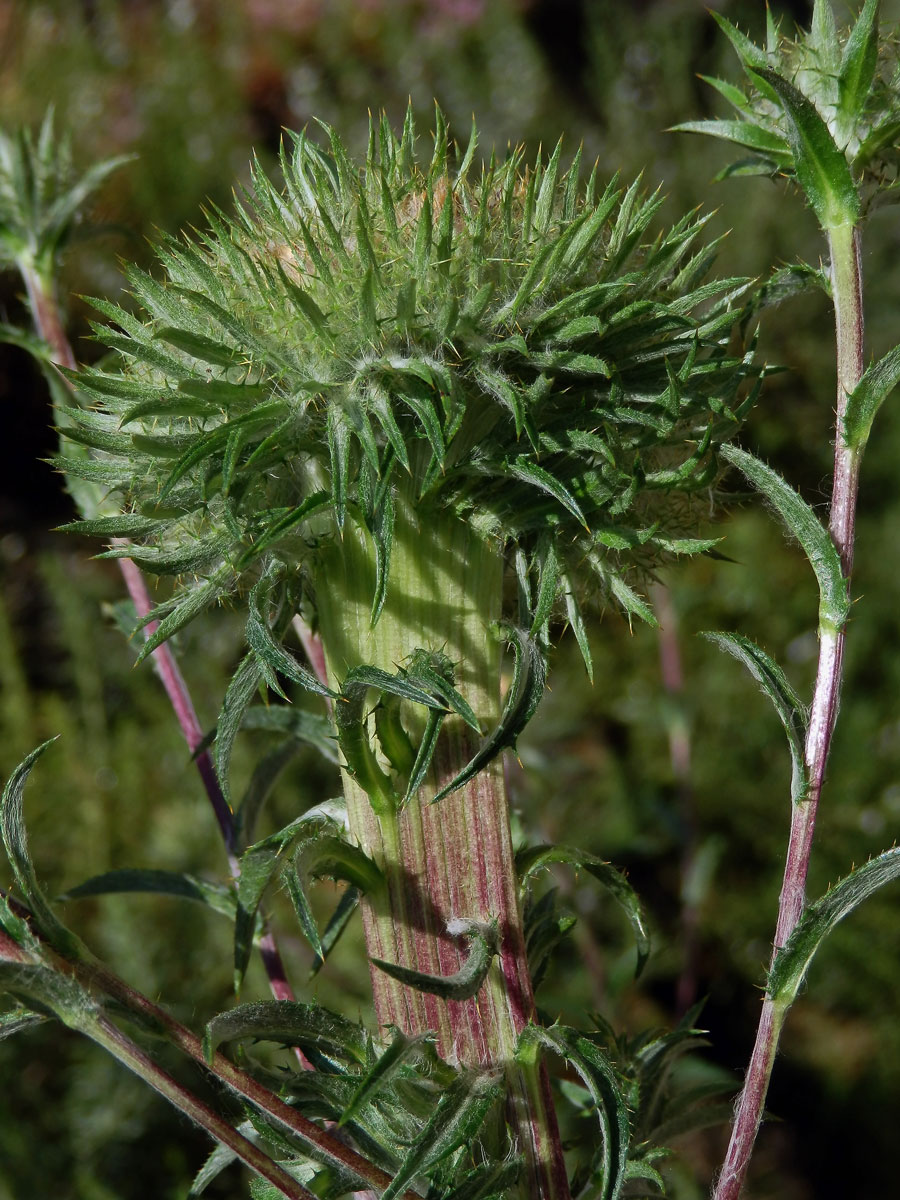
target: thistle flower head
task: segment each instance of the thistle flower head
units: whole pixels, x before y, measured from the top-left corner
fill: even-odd
[[[297,586],[314,575],[323,547],[341,539],[349,521],[367,530],[380,563],[372,616],[376,619],[389,577],[392,528],[398,510],[451,514],[541,577],[541,593],[571,603],[574,575],[637,614],[648,611],[624,578],[629,568],[710,545],[689,537],[687,495],[708,488],[716,473],[714,446],[737,427],[744,379],[758,375],[747,352],[730,350],[746,281],[703,282],[714,251],[694,245],[704,222],[691,216],[649,241],[647,231],[660,200],[579,175],[579,159],[563,174],[560,151],[524,170],[520,150],[475,168],[476,132],[457,166],[439,112],[432,153],[422,158],[410,115],[399,138],[384,120],[372,125],[366,163],[358,169],[332,129],[327,150],[298,134],[282,152],[283,189],[254,167],[251,191],[233,219],[213,211],[206,234],[161,246],[162,280],[134,271],[130,279],[141,317],[102,302],[97,306],[118,328],[99,328],[100,339],[120,355],[119,367],[87,370],[76,385],[94,406],[70,413],[66,435],[94,447],[92,459],[63,465],[107,487],[119,513],[83,524],[86,531],[133,540],[125,552],[145,568],[180,579],[157,641],[219,597],[277,568]]]
[[[900,161],[900,111],[897,104],[900,61],[896,39],[879,36],[879,0],[866,0],[852,29],[838,30],[829,0],[816,0],[810,28],[793,39],[784,36],[769,12],[766,46],[758,47],[722,16],[715,17],[740,59],[750,87],[745,91],[723,80],[707,79],[736,110],[736,119],[688,122],[677,127],[680,131],[708,133],[741,146],[746,154],[719,175],[781,174],[798,181],[824,227],[856,222],[862,208],[897,199]]]

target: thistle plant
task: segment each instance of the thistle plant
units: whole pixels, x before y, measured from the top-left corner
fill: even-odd
[[[545,904],[527,902],[532,880],[553,861],[580,864],[625,908],[636,933],[639,967],[648,953],[644,915],[624,876],[595,856],[569,847],[534,847],[514,856],[501,756],[535,713],[544,688],[552,632],[570,625],[591,674],[584,607],[612,605],[652,623],[640,584],[667,559],[712,548],[696,527],[719,475],[716,454],[753,400],[760,375],[746,341],[746,279],[706,280],[716,247],[700,244],[703,220],[691,214],[661,235],[648,233],[661,199],[581,174],[580,155],[562,172],[562,150],[524,170],[521,151],[476,168],[477,133],[457,155],[438,111],[432,151],[423,157],[410,114],[398,138],[385,121],[373,124],[365,164],[357,168],[331,129],[326,150],[299,134],[282,153],[280,189],[257,166],[235,217],[209,212],[207,233],[161,245],[162,280],[134,270],[129,277],[140,316],[97,300],[109,324],[96,330],[118,361],[67,376],[74,400],[59,409],[66,447],[59,465],[95,498],[79,530],[112,540],[107,554],[172,580],[169,596],[144,616],[144,658],[206,610],[225,601],[245,609],[247,651],[225,696],[214,742],[219,783],[229,801],[231,751],[240,726],[263,719],[252,700],[262,686],[283,697],[296,685],[324,696],[334,735],[278,703],[263,711],[268,728],[289,728],[339,756],[345,803],[319,806],[263,840],[253,840],[265,788],[252,786],[229,826],[238,863],[237,893],[211,899],[235,919],[235,980],[241,986],[266,889],[280,879],[321,963],[360,898],[378,1023],[395,1036],[375,1057],[350,1029],[292,1002],[237,1007],[210,1024],[204,1050],[211,1069],[258,1107],[252,1129],[303,1184],[334,1167],[334,1140],[311,1137],[215,1057],[216,1044],[259,1036],[300,1046],[313,1071],[291,1083],[292,1096],[347,1126],[372,1163],[342,1164],[329,1195],[393,1174],[391,1197],[424,1174],[438,1194],[566,1197],[570,1190],[543,1053],[563,1055],[581,1076],[602,1134],[576,1179],[591,1195],[617,1196],[626,1177],[656,1179],[647,1113],[659,1111],[666,1042],[638,1046],[630,1085],[602,1049],[603,1036],[538,1024],[531,979],[566,928]],[[98,964],[60,927],[35,882],[21,824],[21,792],[34,755],[6,789],[3,836],[32,920],[6,907],[10,992],[38,1002],[111,1049],[110,1033],[83,991],[108,995],[199,1058],[197,1043]],[[310,880],[326,874],[351,884],[324,933],[315,926],[307,894]],[[138,872],[114,872],[69,893],[194,886]],[[466,1146],[501,1102],[513,1141],[481,1129],[482,1166],[461,1182]],[[227,1152],[261,1168],[243,1141],[232,1137]],[[643,1119],[634,1146],[625,1091]],[[267,1167],[269,1184],[286,1196],[300,1193]],[[66,989],[41,988],[57,969],[68,972]],[[511,647],[511,682],[502,690],[503,645]],[[222,1141],[207,1114],[180,1105]],[[444,1091],[429,1116],[430,1076]],[[644,1058],[652,1081],[639,1104]],[[296,635],[310,653],[305,663],[290,642]],[[181,1104],[156,1074],[147,1080]],[[401,1129],[386,1145],[385,1119]]]
[[[758,47],[721,16],[716,18],[741,60],[749,86],[746,93],[727,81],[708,80],[737,111],[737,119],[690,122],[680,129],[724,138],[751,152],[722,174],[786,176],[802,191],[828,243],[828,271],[808,267],[801,273],[824,289],[834,304],[837,390],[833,487],[827,529],[809,506],[775,471],[740,449],[726,448],[725,455],[765,497],[804,550],[819,584],[819,661],[811,704],[807,709],[776,662],[748,639],[736,635],[710,634],[721,647],[743,662],[773,702],[787,734],[792,762],[790,834],[769,978],[758,1033],[715,1198],[733,1200],[740,1195],[760,1121],[783,1022],[803,980],[812,954],[835,922],[900,871],[900,856],[894,848],[857,869],[816,903],[806,904],[805,889],[815,824],[840,697],[846,627],[850,609],[856,506],[861,459],[878,409],[900,378],[900,348],[893,349],[879,361],[865,367],[861,235],[870,213],[900,198],[897,186],[900,123],[897,94],[900,68],[895,40],[879,37],[879,0],[866,0],[851,30],[839,32],[828,0],[816,0],[810,30],[787,40],[769,13],[766,47]]]

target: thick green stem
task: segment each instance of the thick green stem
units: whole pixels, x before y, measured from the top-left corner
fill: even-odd
[[[847,225],[828,230],[836,335],[837,379],[835,457],[829,531],[838,550],[848,588],[852,569],[860,452],[846,445],[843,429],[848,399],[864,372],[864,328],[859,228]],[[804,798],[794,805],[774,945],[774,955],[783,947],[803,913],[807,878],[816,818],[832,737],[838,712],[843,671],[845,628],[822,623],[819,629],[819,658],[805,751],[808,786]],[[786,1010],[766,997],[726,1159],[716,1187],[715,1200],[739,1200],[765,1104],[768,1084]]]
[[[366,898],[363,913],[368,952],[373,957],[433,975],[451,976],[463,966],[464,948],[447,930],[453,920],[497,921],[500,932],[500,951],[481,990],[469,1000],[445,1000],[407,986],[373,968],[372,979],[377,1019],[413,1034],[434,1030],[440,1052],[452,1062],[504,1067],[508,1074],[515,1120],[529,1164],[528,1197],[563,1199],[569,1192],[546,1075],[539,1089],[529,1086],[514,1061],[516,1038],[534,1016],[534,1003],[526,956],[502,766],[499,760],[435,805],[431,799],[472,757],[478,741],[458,717],[446,718],[428,778],[408,806],[374,804],[356,776],[345,770],[344,781],[352,834],[383,869],[388,885],[383,895]],[[488,731],[500,718],[501,647],[492,628],[502,613],[503,557],[452,514],[432,512],[418,519],[410,507],[400,510],[395,527],[387,601],[374,628],[369,613],[375,586],[375,554],[367,533],[350,521],[330,551],[320,578],[327,580],[327,595],[318,596],[320,628],[331,679],[339,683],[354,666],[371,665],[393,673],[418,650],[444,654],[455,666],[455,685]],[[424,728],[424,712],[404,705],[401,714],[414,744]],[[368,725],[369,744],[376,747],[374,718]],[[379,767],[390,777],[388,761],[382,757]],[[405,781],[397,777],[396,789],[402,795]]]

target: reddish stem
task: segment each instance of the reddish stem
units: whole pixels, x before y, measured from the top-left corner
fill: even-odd
[[[850,225],[828,230],[836,331],[837,373],[836,433],[833,487],[829,531],[839,554],[848,588],[852,568],[860,458],[859,452],[845,444],[844,425],[848,399],[862,376],[864,331],[859,231]],[[842,679],[845,629],[822,623],[819,632],[819,659],[805,750],[808,786],[805,797],[793,806],[790,834],[778,915],[773,956],[784,946],[804,911],[806,883],[818,806],[839,706]],[[786,1010],[765,997],[756,1039],[726,1157],[715,1191],[715,1200],[739,1200],[764,1108],[770,1075]]]
[[[240,873],[234,816],[224,797],[210,752],[205,749],[197,752],[204,739],[204,733],[186,683],[170,646],[163,644],[152,652],[152,660],[198,770],[222,836],[232,876],[236,879]],[[34,323],[38,333],[50,348],[52,361],[73,371],[77,365],[71,345],[66,335],[53,281],[29,264],[21,263],[20,270],[25,284]],[[279,1000],[291,1000],[295,998],[274,936],[265,926],[258,946],[273,996]],[[154,607],[145,580],[136,564],[126,557],[116,560],[139,619],[143,620]],[[298,1047],[296,1055],[303,1069],[313,1069]],[[150,637],[157,627],[157,622],[149,622],[144,628],[144,637]],[[314,650],[318,640],[309,632],[310,649]],[[124,540],[116,539],[114,545],[126,545]],[[318,668],[318,660],[313,660],[314,668]],[[319,654],[324,662],[319,642]]]

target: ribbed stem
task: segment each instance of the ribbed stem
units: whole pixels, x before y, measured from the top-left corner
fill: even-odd
[[[458,717],[445,720],[431,774],[417,796],[401,811],[376,813],[367,794],[347,771],[343,777],[352,833],[382,868],[389,884],[383,897],[368,897],[362,909],[369,955],[434,975],[450,975],[461,967],[465,951],[446,930],[453,918],[498,923],[501,949],[479,994],[469,1000],[447,1001],[404,985],[373,968],[372,979],[377,1019],[414,1033],[434,1031],[442,1055],[464,1064],[502,1066],[508,1074],[515,1121],[531,1172],[523,1194],[540,1199],[568,1197],[568,1187],[546,1074],[534,1088],[513,1061],[516,1039],[534,1015],[534,1000],[528,972],[502,767],[498,762],[434,805],[431,798],[471,759],[478,740]],[[372,665],[394,673],[418,649],[443,653],[455,664],[455,683],[487,731],[499,720],[501,647],[490,627],[501,617],[503,558],[452,514],[430,513],[418,520],[411,509],[400,510],[395,527],[387,602],[374,629],[369,616],[375,581],[374,549],[365,531],[349,521],[320,573],[329,590],[318,598],[321,632],[331,680],[340,682],[353,666]],[[423,713],[405,708],[402,715],[414,744],[422,726]]]
[[[860,452],[845,445],[844,422],[848,398],[859,382],[864,370],[864,329],[859,230],[848,224],[828,231],[835,316],[837,367],[836,431],[833,486],[829,531],[840,556],[848,588],[853,560]],[[845,629],[823,624],[819,627],[819,657],[805,751],[808,785],[805,797],[794,805],[775,937],[774,954],[785,944],[804,911],[806,885],[817,812],[838,711],[843,671]],[[763,1112],[770,1077],[786,1010],[766,996],[725,1162],[716,1187],[715,1200],[739,1200]]]

